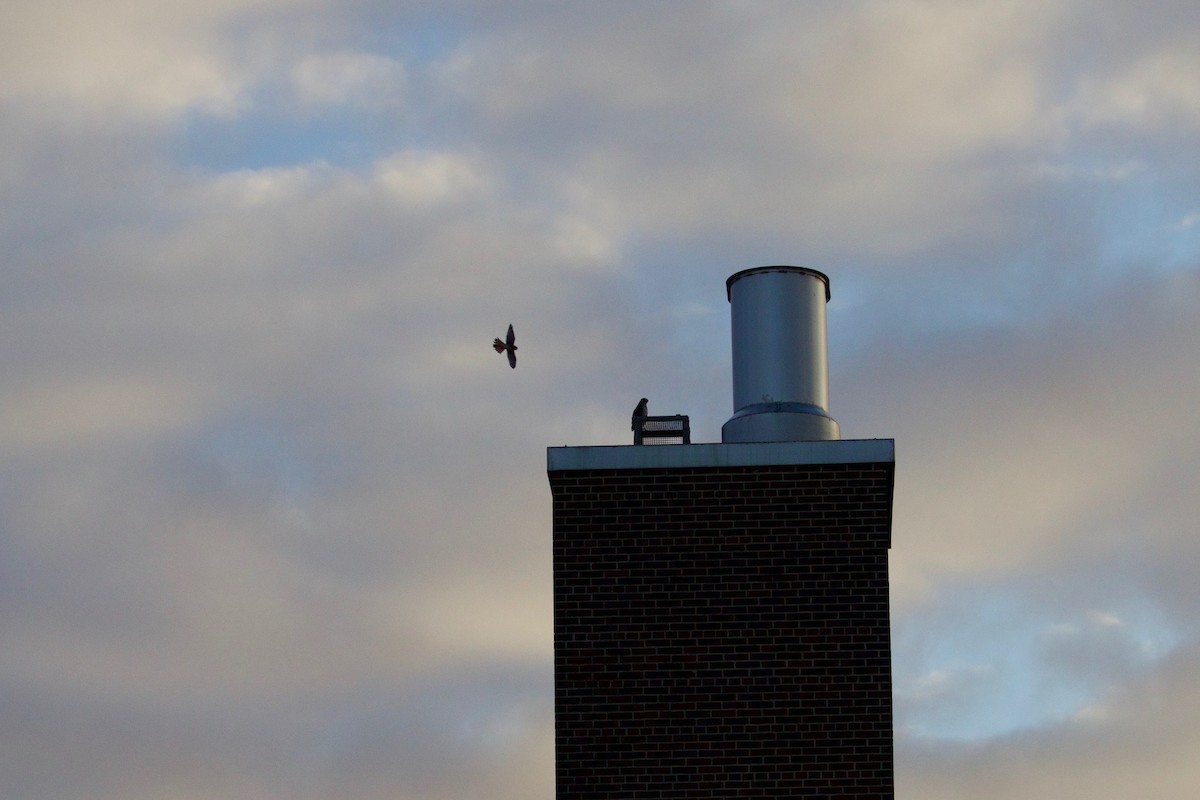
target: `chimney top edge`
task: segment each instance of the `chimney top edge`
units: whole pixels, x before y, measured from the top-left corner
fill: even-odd
[[[772,265],[755,267],[742,270],[735,273],[726,280],[727,300],[731,301],[732,285],[738,280],[753,274],[771,272],[779,272],[803,274],[809,275],[817,278],[823,282],[825,287],[826,303],[831,299],[828,276],[824,273],[810,268],[784,265]]]

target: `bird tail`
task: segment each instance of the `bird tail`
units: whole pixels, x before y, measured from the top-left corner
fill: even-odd
[[[493,345],[494,349],[499,353],[503,352],[506,348],[504,343],[499,338],[495,338]]]

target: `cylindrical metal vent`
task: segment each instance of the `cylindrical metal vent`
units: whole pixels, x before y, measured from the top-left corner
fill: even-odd
[[[731,305],[734,415],[722,426],[722,442],[834,440],[841,438],[839,425],[828,413],[828,366],[825,306],[830,296],[828,276],[812,269],[788,266],[766,266],[739,271],[727,279],[727,295]]]

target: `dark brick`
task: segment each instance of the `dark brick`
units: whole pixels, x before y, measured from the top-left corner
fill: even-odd
[[[893,798],[891,669],[887,561],[890,533],[893,465],[829,465],[552,472],[556,697],[556,772],[558,800],[782,798]]]

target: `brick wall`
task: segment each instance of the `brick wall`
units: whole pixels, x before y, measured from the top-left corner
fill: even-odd
[[[871,464],[552,471],[557,800],[660,798],[893,798],[891,674],[887,558],[890,536],[893,463]]]

